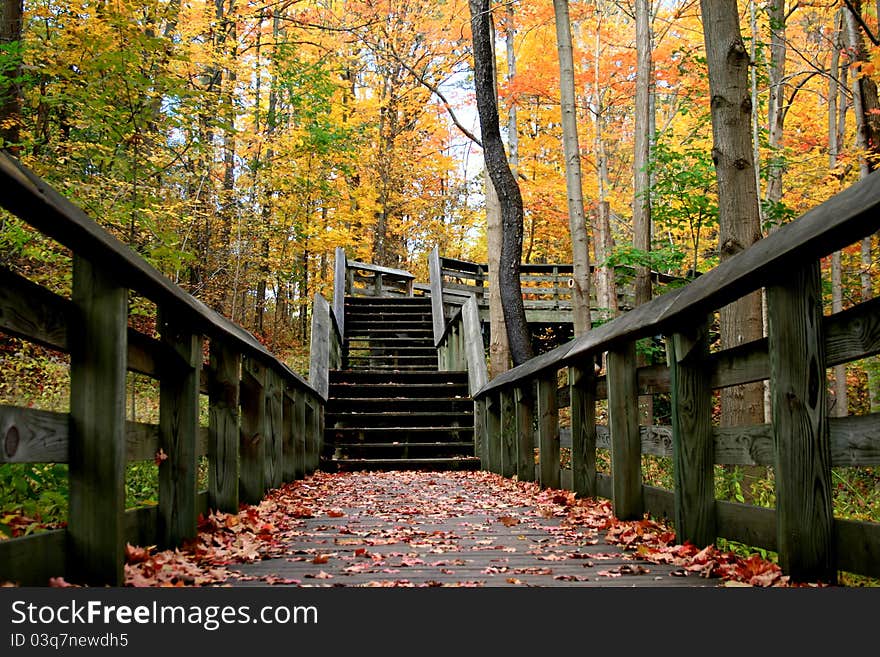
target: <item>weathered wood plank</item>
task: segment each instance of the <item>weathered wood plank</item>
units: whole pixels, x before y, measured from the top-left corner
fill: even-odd
[[[334,275],[333,304],[333,309],[340,335],[340,339],[344,339],[345,333],[345,308],[344,301],[346,286],[346,258],[344,248],[338,245],[335,250]]]
[[[486,433],[487,443],[485,449],[487,464],[486,469],[491,472],[500,473],[501,469],[501,445],[502,441],[501,434],[501,404],[499,395],[495,394],[486,399]]]
[[[68,462],[69,431],[69,418],[68,414],[4,405],[0,405],[0,438],[3,442],[0,452],[0,463]]]
[[[506,390],[501,392],[501,466],[500,474],[505,477],[512,477],[517,471],[517,428],[516,407],[514,395],[514,390]]]
[[[32,586],[45,587],[49,585],[49,579],[53,577],[64,577],[73,580],[73,576],[68,574],[68,532],[64,529],[58,529],[37,534],[0,541],[0,582],[9,582],[24,586]]]
[[[768,287],[769,349],[771,364],[771,393],[776,454],[775,477],[777,496],[777,517],[780,566],[796,580],[835,580],[833,552],[833,511],[831,495],[831,460],[826,419],[826,397],[824,341],[822,337],[822,296],[819,263],[790,271],[784,281]]]
[[[296,391],[294,395],[293,422],[294,471],[294,479],[302,479],[306,473],[306,408],[305,393],[301,391]]]
[[[467,364],[469,391],[472,396],[488,382],[488,373],[478,308],[476,300],[472,296],[464,305],[461,310],[465,355]]]
[[[72,307],[71,302],[11,271],[0,266],[0,329],[10,334],[19,336],[42,345],[63,351],[67,350],[68,343],[67,330]]]
[[[609,426],[611,437],[612,471],[614,492],[613,505],[615,515],[621,519],[636,519],[642,516],[641,475],[641,442],[638,419],[638,407],[635,401],[638,396],[636,372],[635,343],[631,342],[607,353],[608,407]]]
[[[488,470],[486,451],[487,441],[486,406],[485,401],[473,401],[474,425],[473,439],[474,445],[474,455],[480,458],[481,462],[481,469]]]
[[[879,297],[825,318],[823,326],[824,332],[826,364],[831,366],[845,363],[880,353],[880,297]]]
[[[429,268],[430,291],[432,311],[432,322],[434,341],[435,346],[440,344],[445,328],[445,315],[443,305],[443,283],[439,255],[439,247],[435,245],[429,255],[428,263]]]
[[[540,483],[543,488],[560,488],[560,443],[558,410],[556,394],[556,378],[555,374],[551,377],[541,377],[536,381],[537,391],[536,395],[538,418],[537,426],[539,450],[539,461]]]
[[[239,384],[241,377],[241,355],[220,340],[212,340],[210,347],[210,365],[208,371],[209,409],[209,445],[208,452],[209,474],[208,504],[210,508],[229,513],[237,512],[239,504],[238,492],[239,478],[238,453],[239,443]]]
[[[69,489],[68,572],[74,581],[92,584],[120,585],[123,580],[123,527],[125,467],[125,407],[127,336],[127,290],[119,286],[116,274],[74,255],[73,276],[73,300],[76,320],[71,327]]]
[[[569,366],[568,375],[571,405],[571,448],[572,490],[582,497],[591,497],[596,495],[596,442],[595,379],[592,358],[581,367]]]
[[[265,368],[259,363],[247,357],[243,362],[243,373],[240,388],[240,400],[241,410],[239,452],[239,497],[241,502],[248,504],[257,504],[262,498],[266,489],[263,464],[265,450],[263,443],[266,439],[266,417]]]
[[[296,480],[296,460],[295,435],[296,431],[295,402],[295,394],[288,388],[284,388],[282,398],[282,478],[285,483]]]
[[[514,391],[516,422],[516,443],[517,461],[516,471],[519,481],[535,481],[535,457],[534,452],[535,440],[534,417],[534,395],[530,384],[528,388],[516,387]]]
[[[716,522],[718,535],[743,544],[775,551],[778,549],[777,538],[777,514],[774,509],[720,500],[716,500]]]
[[[264,476],[264,481],[267,488],[278,488],[282,482],[283,448],[283,423],[282,390],[280,378],[273,370],[266,370],[266,390],[265,397],[266,409],[265,413],[266,423],[266,439],[263,444],[265,451],[263,458]]]
[[[182,327],[163,313],[160,322],[162,341],[171,347],[186,365],[181,367],[179,362],[163,369],[160,387],[159,447],[167,457],[159,464],[158,544],[165,547],[173,547],[196,535],[197,516],[195,506],[197,475],[196,447],[199,430],[199,382],[203,355],[201,338]]]
[[[311,386],[321,395],[323,399],[327,399],[329,388],[329,378],[330,344],[332,327],[330,315],[330,307],[326,300],[319,293],[314,296],[311,331],[309,379]]]
[[[835,519],[834,524],[834,538],[838,569],[880,579],[880,523],[867,522],[851,520]]]
[[[714,445],[711,429],[712,402],[709,375],[706,364],[709,351],[708,322],[695,321],[679,333],[673,334],[669,344],[671,354],[673,463],[675,495],[675,524],[678,543],[689,541],[700,548],[715,542]]]

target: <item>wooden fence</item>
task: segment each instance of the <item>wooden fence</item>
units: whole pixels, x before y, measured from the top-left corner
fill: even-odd
[[[0,152],[0,205],[72,252],[72,298],[62,297],[5,268],[0,268],[0,330],[70,355],[70,411],[59,413],[5,405],[0,407],[0,463],[67,463],[69,475],[69,514],[66,528],[0,542],[0,581],[15,581],[25,585],[45,585],[50,576],[64,576],[70,581],[99,585],[122,584],[125,543],[173,547],[196,535],[197,516],[211,509],[237,513],[240,502],[257,503],[267,490],[316,470],[321,446],[325,397],[266,350],[251,334],[219,315],[175,285],[15,160]],[[158,468],[159,486],[157,506],[126,510],[124,482],[127,462],[153,459],[165,455]],[[159,380],[159,423],[147,424],[126,421],[125,409],[127,370]],[[129,291],[156,303],[158,339],[129,327]],[[208,457],[208,490],[197,491],[198,457]],[[200,396],[207,395],[208,423],[200,427]]]
[[[555,488],[564,483],[580,495],[611,497],[615,514],[622,519],[640,518],[645,512],[672,518],[679,540],[705,545],[721,537],[778,552],[782,568],[796,580],[835,580],[837,569],[880,578],[880,524],[833,517],[831,468],[880,465],[880,415],[826,418],[826,368],[880,353],[880,299],[824,317],[819,259],[880,229],[880,173],[876,173],[682,288],[674,290],[500,376],[476,392],[479,453],[486,469]],[[710,351],[710,328],[718,308],[765,287],[770,321],[768,338],[721,351]],[[771,381],[772,423],[758,426],[724,429],[714,425],[712,395],[716,389],[765,380]],[[776,509],[716,500],[714,492],[714,464],[765,464],[774,467]],[[639,426],[638,395],[671,392],[672,429]],[[671,456],[673,465],[674,491],[642,484],[641,454]],[[637,367],[636,341],[658,335],[666,336],[668,367]],[[571,470],[563,474],[560,464],[560,408],[567,405],[571,440]],[[611,475],[596,473],[596,449],[610,448]],[[608,427],[596,427],[597,401],[608,418]]]

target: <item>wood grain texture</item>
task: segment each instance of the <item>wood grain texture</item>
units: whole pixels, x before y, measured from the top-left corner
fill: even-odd
[[[306,473],[306,467],[305,463],[306,455],[306,403],[305,394],[298,392],[294,394],[293,421],[293,437],[294,459],[294,479],[302,479]]]
[[[485,449],[488,468],[489,472],[500,473],[501,467],[501,408],[500,395],[497,393],[485,399],[486,405],[486,430],[487,444]]]
[[[266,370],[266,376],[265,409],[266,427],[266,439],[263,444],[265,452],[263,457],[264,481],[267,488],[278,488],[282,482],[283,450],[283,406],[281,381],[279,376],[271,370]]]
[[[199,397],[200,371],[203,357],[201,337],[180,326],[163,313],[160,319],[162,341],[177,353],[181,361],[163,369],[160,387],[159,447],[167,456],[159,466],[158,544],[164,547],[174,547],[195,536],[197,516],[195,504],[198,463],[196,454],[199,429]]]
[[[775,475],[777,498],[778,549],[782,568],[796,580],[832,581],[837,577],[833,565],[833,510],[831,496],[831,459],[826,418],[826,396],[824,342],[822,335],[822,298],[819,265],[815,263],[792,271],[780,282],[768,288],[769,346],[771,365],[771,393],[776,452]]]
[[[461,312],[465,355],[467,364],[469,392],[472,396],[488,382],[488,371],[486,360],[478,306],[475,298],[471,297],[463,306]]]
[[[537,412],[537,428],[539,451],[539,469],[541,486],[547,488],[560,488],[560,443],[559,420],[556,392],[556,379],[555,375],[551,378],[543,377],[538,379],[536,384]]]
[[[515,388],[514,394],[516,421],[516,473],[519,481],[535,481],[535,462],[534,395],[530,386],[527,390],[521,387]]]
[[[611,449],[613,488],[613,506],[615,515],[621,519],[639,519],[643,513],[641,487],[641,441],[638,419],[636,363],[634,343],[628,343],[607,354],[608,403],[609,428],[611,436]]]
[[[514,390],[505,390],[500,393],[501,405],[501,469],[500,474],[505,477],[511,477],[517,473],[517,422]]]
[[[481,459],[481,469],[485,470],[489,470],[488,454],[487,452],[488,446],[487,419],[486,414],[486,400],[474,401],[474,432],[473,436],[474,444],[474,454]]]
[[[314,296],[311,330],[309,380],[311,385],[323,399],[327,399],[329,388],[330,346],[332,327],[329,304],[319,293]]]
[[[345,334],[345,308],[344,301],[346,286],[346,258],[344,248],[338,245],[335,250],[334,273],[333,304],[333,310],[336,320],[341,340],[344,340]]]
[[[688,541],[701,548],[713,543],[716,537],[714,483],[714,442],[711,430],[712,399],[707,361],[709,350],[708,325],[705,321],[694,321],[688,330],[673,334],[669,343],[671,359],[672,400],[671,404],[673,445],[674,514],[677,540],[680,544]]]
[[[69,418],[68,414],[4,405],[0,406],[0,463],[13,463],[68,462],[69,428]]]
[[[430,292],[432,311],[432,326],[435,346],[439,344],[445,329],[445,316],[443,304],[443,283],[440,262],[439,249],[436,245],[430,253],[428,262],[429,266]]]
[[[284,388],[282,398],[282,465],[281,469],[283,482],[290,482],[296,480],[295,451],[295,435],[296,431],[295,416],[295,393],[288,388]]]
[[[257,504],[262,498],[266,489],[262,462],[265,452],[263,443],[266,439],[265,367],[247,357],[243,362],[243,373],[240,388],[240,402],[241,410],[239,452],[239,497],[241,502],[248,504]]]
[[[580,496],[585,497],[596,496],[596,414],[595,377],[592,370],[592,363],[588,361],[585,368],[568,367],[568,375],[571,405],[571,450],[572,490]]]
[[[210,508],[229,513],[236,513],[239,505],[238,489],[239,481],[238,449],[239,445],[239,384],[241,377],[241,354],[218,340],[212,340],[210,347],[210,365],[208,371],[209,409],[209,447],[208,452],[209,474],[208,503]]]
[[[121,585],[123,579],[123,524],[126,447],[125,438],[125,407],[127,336],[127,291],[119,286],[116,275],[75,255],[74,260],[73,287],[74,321],[71,327],[71,360],[70,433],[69,456],[68,571],[73,581],[91,584]]]

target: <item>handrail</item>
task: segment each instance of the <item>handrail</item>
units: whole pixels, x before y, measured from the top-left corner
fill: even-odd
[[[0,181],[4,190],[0,203],[3,207],[62,245],[112,271],[117,282],[140,293],[146,298],[174,313],[183,313],[185,319],[196,323],[195,327],[204,333],[228,339],[246,355],[257,357],[267,365],[281,370],[301,387],[309,387],[304,379],[272,355],[254,336],[181,289],[132,250],[98,225],[80,209],[8,154],[0,152]]]
[[[439,247],[435,246],[429,254],[429,266],[430,294],[432,310],[432,318],[433,334],[435,346],[439,346],[444,334],[446,322],[443,299],[442,274],[439,252]]]
[[[346,256],[343,247],[337,246],[335,250],[334,279],[333,304],[333,313],[336,320],[341,341],[345,335],[345,319],[344,315],[345,305],[345,298],[347,279],[346,273],[347,269]]]
[[[334,312],[322,295],[316,294],[314,299],[311,332],[309,382],[326,402],[329,395],[329,370],[341,368],[342,348],[342,340]]]
[[[211,509],[236,513],[240,502],[257,503],[269,489],[314,471],[318,466],[322,437],[324,396],[272,354],[255,337],[184,292],[33,173],[5,153],[0,153],[0,205],[73,252],[73,298],[64,298],[11,271],[0,269],[0,330],[70,354],[70,413],[56,413],[14,406],[0,405],[0,431],[6,438],[0,463],[68,462],[69,513],[66,528],[0,542],[0,580],[45,586],[50,576],[62,576],[76,583],[121,585],[126,541],[171,548],[196,535],[198,515]],[[153,459],[160,455],[158,505],[125,511],[124,493],[125,463]],[[126,371],[140,372],[159,381],[159,424],[126,421]],[[157,304],[158,340],[129,327],[128,303],[130,289]],[[208,456],[208,491],[197,492],[198,457]],[[200,393],[208,395],[208,427],[200,426]],[[204,338],[210,339],[210,364],[204,365]]]
[[[662,333],[669,327],[693,317],[700,317],[772,282],[788,274],[791,269],[831,253],[880,228],[880,172],[876,172],[808,212],[797,220],[781,227],[748,249],[737,254],[687,285],[664,294],[588,332],[576,339],[541,355],[496,377],[480,394],[515,384],[523,378],[537,376],[568,365],[577,359],[612,347],[616,344]]]
[[[880,447],[880,414],[827,419],[825,368],[880,353],[880,299],[823,317],[819,259],[880,229],[880,172],[876,172],[688,284],[661,296],[495,378],[472,396],[484,415],[474,423],[484,428],[481,456],[487,470],[531,480],[536,474],[534,447],[539,451],[538,478],[544,487],[568,486],[580,495],[610,497],[619,519],[639,518],[646,512],[673,517],[678,541],[704,546],[719,536],[778,552],[782,569],[795,580],[833,581],[840,570],[880,577],[880,524],[833,517],[831,468],[873,465]],[[765,287],[769,322],[768,338],[714,352],[709,350],[709,327],[717,309]],[[746,427],[714,427],[712,420],[712,390],[770,378],[772,423]],[[777,508],[771,509],[714,499],[714,464],[773,464]],[[671,392],[671,429],[639,425],[638,396],[658,392]],[[641,454],[670,456],[673,464],[674,492],[642,484]],[[667,339],[667,366],[637,367],[636,340],[660,335]],[[560,463],[560,420],[570,423],[570,480],[565,484]],[[596,448],[611,448],[610,476],[596,471]],[[598,399],[607,399],[608,428],[595,425]],[[559,373],[567,369],[566,395],[559,394]],[[571,408],[567,414],[559,414],[560,398]],[[605,376],[598,376],[597,363],[605,361]]]

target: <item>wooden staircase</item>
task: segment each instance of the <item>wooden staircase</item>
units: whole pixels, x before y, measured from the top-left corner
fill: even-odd
[[[439,371],[437,353],[433,343],[430,299],[415,297],[345,297],[345,342],[343,346],[343,369],[330,371],[328,400],[326,411],[325,447],[322,470],[478,469],[481,461],[474,455],[473,432],[473,404],[468,392],[467,373],[462,371]]]

